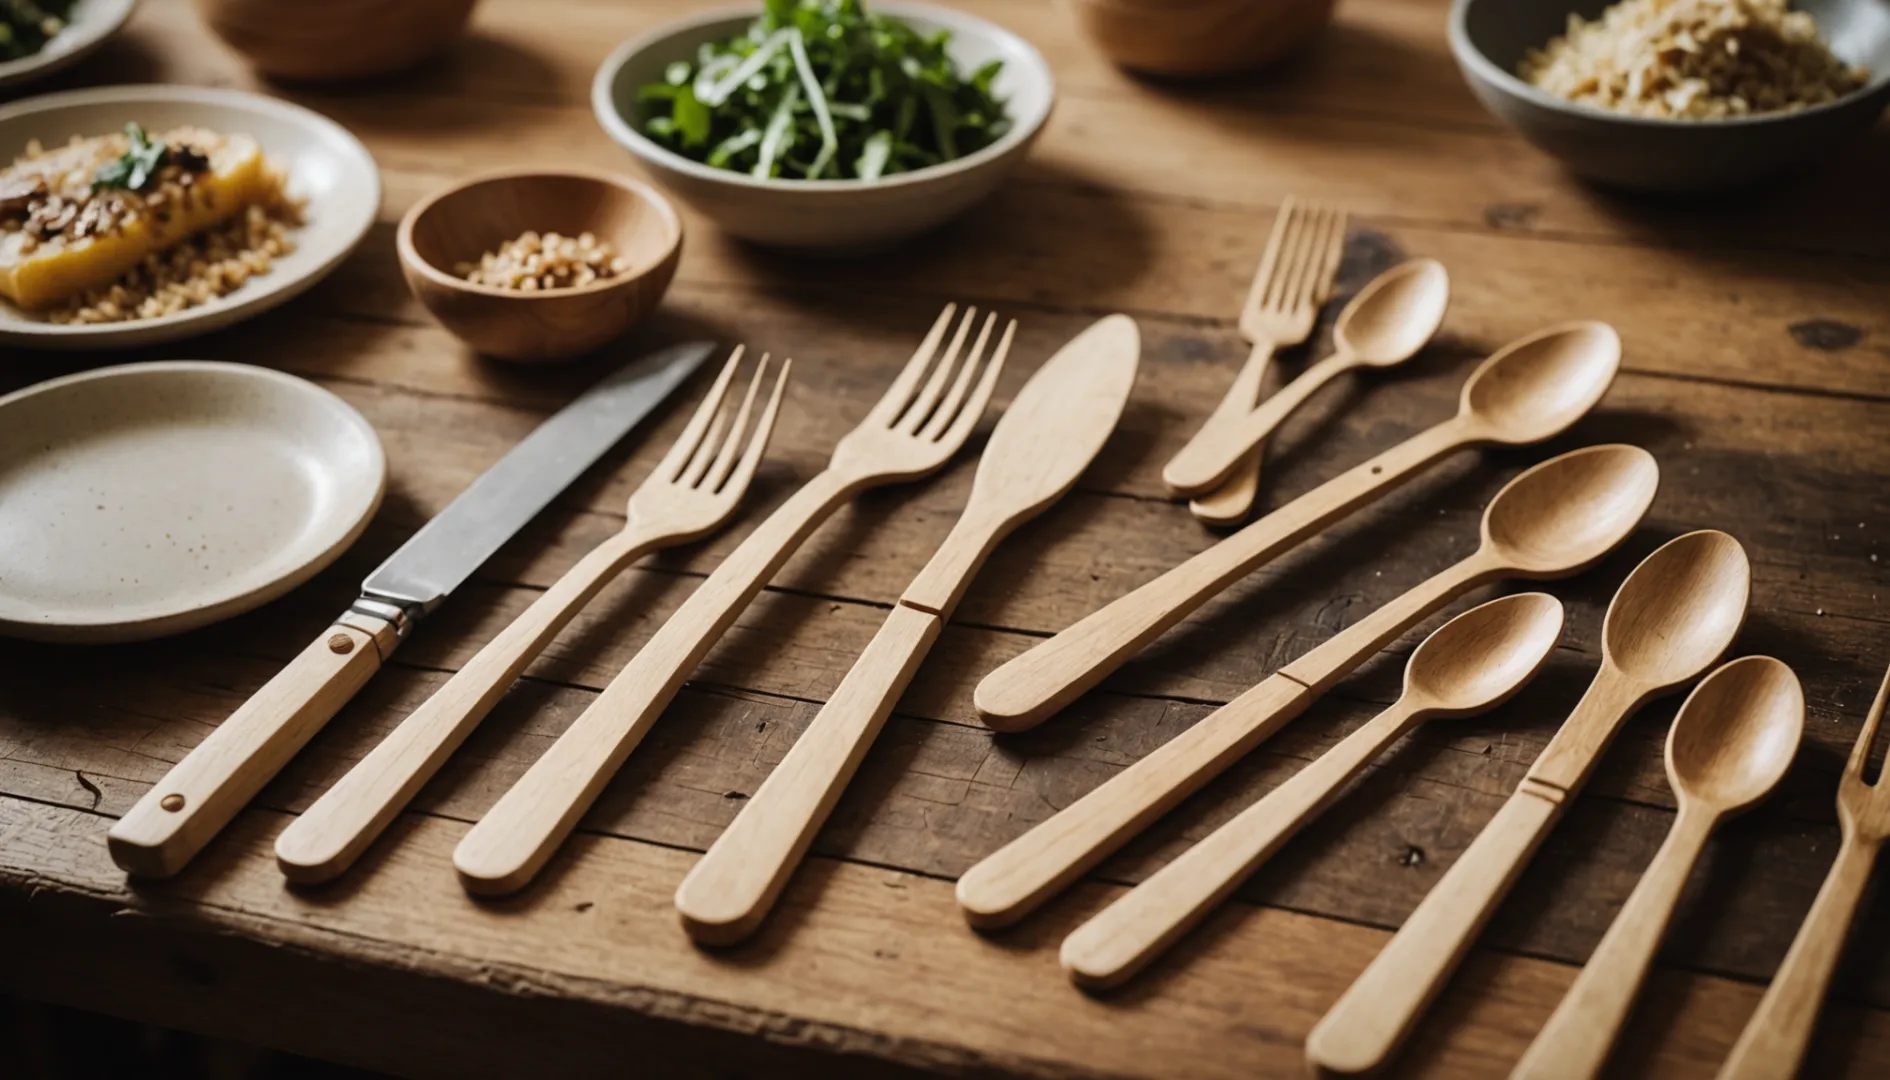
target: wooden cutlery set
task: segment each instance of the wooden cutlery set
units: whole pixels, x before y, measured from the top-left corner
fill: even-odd
[[[758,929],[983,562],[1008,533],[1068,492],[1116,427],[1136,377],[1140,338],[1133,320],[1113,314],[1070,341],[1031,376],[990,433],[963,513],[805,732],[681,884],[674,900],[687,934],[707,945],[736,944]],[[1640,447],[1598,444],[1545,460],[1512,479],[1485,507],[1477,550],[1319,645],[968,870],[956,888],[967,921],[985,931],[1008,926],[1042,905],[1307,708],[1362,663],[1440,608],[1492,581],[1560,579],[1592,567],[1632,535],[1655,499],[1660,469]],[[947,307],[883,397],[816,474],[733,550],[553,745],[461,840],[452,860],[468,891],[499,895],[523,888],[541,870],[709,650],[811,532],[861,490],[934,474],[961,448],[985,411],[1012,344],[1014,325]],[[159,782],[109,833],[114,860],[137,875],[174,874],[315,734],[434,605],[709,355],[700,344],[673,348],[612,377],[542,426],[371,576],[357,605]],[[1605,615],[1601,666],[1580,701],[1502,809],[1308,1037],[1308,1060],[1327,1073],[1357,1073],[1382,1066],[1410,1032],[1630,714],[1701,677],[1730,648],[1746,613],[1751,568],[1734,538],[1710,529],[1679,536],[1649,555],[1624,581]],[[1463,447],[1540,443],[1565,431],[1597,405],[1620,367],[1620,339],[1605,323],[1575,322],[1532,333],[1489,356],[1464,383],[1458,413],[1296,498],[989,673],[974,692],[979,717],[1000,733],[1039,725],[1230,584]],[[732,516],[768,443],[790,370],[763,358],[737,396],[738,347],[673,447],[629,501],[625,528],[584,557],[278,837],[278,865],[292,882],[319,883],[343,873],[421,789],[532,661],[597,592],[643,554],[710,534]],[[1181,938],[1403,735],[1429,720],[1482,714],[1514,696],[1548,660],[1563,631],[1562,604],[1543,593],[1493,599],[1444,623],[1410,655],[1399,699],[1304,769],[1067,936],[1060,957],[1074,982],[1095,989],[1120,984]],[[1806,708],[1796,676],[1770,657],[1742,657],[1701,679],[1671,725],[1665,765],[1680,808],[1669,837],[1568,995],[1516,1069],[1520,1077],[1596,1076],[1631,1006],[1702,848],[1719,821],[1765,797],[1793,760]],[[1450,285],[1441,263],[1416,259],[1383,273],[1348,302],[1333,328],[1333,352],[1264,397],[1273,351],[1307,341],[1339,268],[1345,215],[1293,201],[1282,211],[1238,323],[1253,350],[1223,400],[1162,475],[1202,521],[1226,525],[1249,516],[1266,438],[1321,386],[1349,370],[1397,365],[1419,352],[1442,323]],[[1887,680],[1839,793],[1845,846],[1796,944],[1722,1076],[1780,1075],[1800,1058],[1877,849],[1890,832],[1890,785],[1863,782],[1864,762],[1890,690]]]

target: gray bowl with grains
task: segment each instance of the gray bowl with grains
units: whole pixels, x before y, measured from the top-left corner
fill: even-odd
[[[1527,139],[1586,179],[1625,188],[1673,192],[1697,192],[1743,187],[1796,171],[1827,157],[1876,123],[1890,97],[1890,0],[1802,0],[1791,7],[1809,16],[1825,49],[1794,38],[1812,33],[1801,18],[1790,18],[1776,37],[1771,26],[1734,25],[1754,10],[1777,6],[1764,0],[1715,0],[1724,7],[1699,8],[1724,25],[1677,27],[1623,19],[1656,11],[1668,16],[1691,7],[1685,0],[1663,4],[1636,3],[1610,20],[1572,33],[1571,14],[1591,24],[1612,6],[1608,0],[1455,0],[1448,25],[1451,48],[1464,77],[1483,104]]]

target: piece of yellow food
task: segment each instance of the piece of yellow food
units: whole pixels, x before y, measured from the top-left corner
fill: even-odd
[[[195,171],[170,167],[144,190],[91,190],[97,168],[123,154],[128,144],[124,136],[99,136],[24,157],[0,173],[0,196],[12,194],[16,213],[0,234],[0,294],[26,310],[44,309],[115,281],[149,256],[195,234],[225,223],[249,206],[274,198],[279,185],[254,138],[185,129],[158,136],[169,147],[188,147],[208,163]]]

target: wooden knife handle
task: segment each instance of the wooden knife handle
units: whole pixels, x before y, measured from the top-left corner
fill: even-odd
[[[399,641],[393,624],[375,617],[351,611],[313,642],[178,763],[108,832],[108,847],[115,864],[135,875],[158,878],[175,875],[319,731],[380,667]]]
[[[456,750],[529,665],[583,607],[626,566],[656,544],[640,530],[627,528],[586,555],[411,714],[279,835],[275,848],[279,868],[292,882],[312,883],[330,880],[351,866]]]
[[[943,627],[938,615],[897,604],[831,698],[727,828],[685,878],[674,897],[684,928],[694,940],[711,945],[731,945],[747,937],[761,924],[858,767],[889,714]]]
[[[1378,1069],[1393,1054],[1448,979],[1560,814],[1560,803],[1537,793],[1526,780],[1421,903],[1383,950],[1318,1023],[1307,1038],[1306,1051],[1309,1063],[1324,1074],[1358,1074]]]
[[[978,928],[997,928],[1012,924],[1075,880],[1306,708],[1311,699],[1303,686],[1277,674],[1243,694],[971,868],[959,881],[955,896],[969,923]]]

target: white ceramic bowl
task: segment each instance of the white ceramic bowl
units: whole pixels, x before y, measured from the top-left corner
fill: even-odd
[[[604,130],[674,195],[732,235],[758,243],[797,250],[839,252],[880,248],[938,225],[990,194],[1021,161],[1049,117],[1054,101],[1054,79],[1041,54],[1021,37],[988,21],[942,7],[889,1],[873,3],[873,11],[903,19],[923,31],[951,30],[950,55],[963,72],[996,58],[1005,62],[993,90],[1006,104],[1013,127],[995,143],[957,160],[876,181],[763,179],[693,161],[662,147],[640,132],[646,114],[635,96],[638,86],[660,81],[668,63],[693,58],[700,44],[737,35],[760,13],[757,5],[725,9],[676,21],[621,45],[602,64],[593,83],[593,107]]]
[[[224,297],[168,316],[117,323],[61,326],[0,299],[0,345],[50,349],[128,348],[169,342],[217,330],[276,306],[301,293],[332,271],[363,239],[379,214],[381,191],[377,167],[366,148],[340,125],[306,108],[262,95],[230,90],[161,85],[130,85],[93,88],[43,95],[0,106],[0,163],[11,163],[34,138],[49,146],[63,145],[72,134],[94,135],[121,130],[127,121],[136,121],[155,132],[187,124],[255,137],[266,155],[287,165],[289,191],[306,199],[305,223],[292,232],[296,250],[274,261],[272,268]]]
[[[136,0],[76,0],[64,29],[48,41],[38,53],[0,64],[0,88],[15,86],[59,71],[77,62],[98,49],[111,36],[123,27],[135,7]]]

